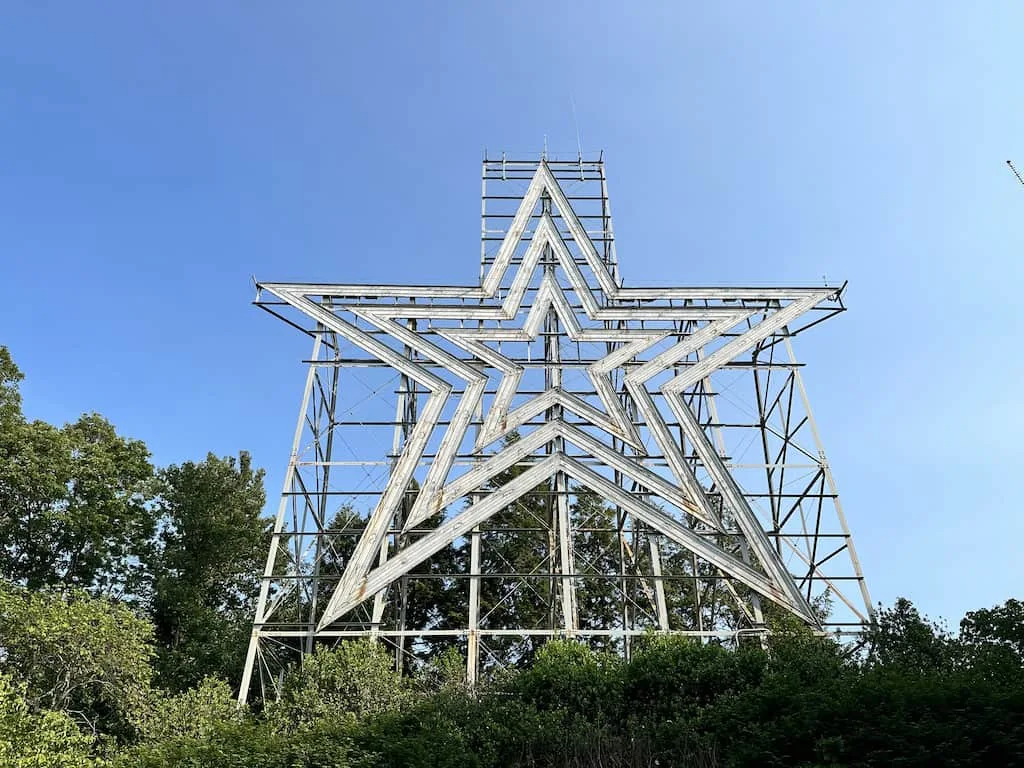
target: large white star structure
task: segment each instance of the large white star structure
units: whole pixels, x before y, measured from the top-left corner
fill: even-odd
[[[836,288],[757,289],[627,288],[618,285],[546,163],[540,163],[491,266],[479,286],[384,286],[265,283],[259,286],[411,380],[427,395],[374,510],[317,625],[320,631],[559,472],[563,473],[764,597],[779,604],[816,627],[819,623],[732,475],[684,398],[685,392],[836,294]],[[601,342],[608,352],[585,368],[601,407],[563,387],[559,374],[543,392],[512,408],[526,369],[495,345],[535,342],[553,313],[560,333],[571,342]],[[754,561],[741,559],[599,471],[606,466],[720,532],[723,524],[655,397],[660,395],[732,515]],[[492,489],[374,567],[385,539],[434,430],[444,430],[404,524],[406,531],[486,486],[517,463],[531,465],[499,488]],[[630,399],[671,473],[671,481],[644,464],[645,440],[621,400]],[[455,460],[474,424],[477,429],[472,448],[480,460],[462,475],[451,476]],[[487,447],[540,416],[542,425],[487,455]],[[483,419],[473,418],[482,410],[490,370],[501,375]],[[572,254],[552,213],[556,211],[579,255]],[[447,402],[459,398],[445,426],[439,424]],[[525,252],[518,248],[533,221],[533,229]],[[415,351],[415,359],[391,345]],[[571,456],[564,448],[571,445],[581,453]],[[557,267],[564,276],[564,284],[554,277]],[[615,373],[625,389],[617,392]]]

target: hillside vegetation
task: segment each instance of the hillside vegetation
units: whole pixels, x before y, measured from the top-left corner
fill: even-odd
[[[923,617],[906,599],[882,610],[861,645],[844,647],[776,617],[765,645],[753,638],[722,644],[653,635],[639,639],[627,660],[568,639],[552,642],[470,690],[457,648],[443,648],[396,673],[393,655],[380,645],[360,640],[320,649],[283,679],[280,694],[240,710],[234,701],[267,542],[262,475],[246,453],[154,468],[144,443],[121,436],[105,418],[93,413],[61,428],[24,418],[19,392],[20,370],[0,346],[0,747],[0,766],[76,768],[278,768],[420,766],[1024,766],[1024,604],[1016,600],[966,614],[955,634]]]

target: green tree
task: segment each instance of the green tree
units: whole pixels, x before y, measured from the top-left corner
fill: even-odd
[[[543,711],[563,709],[597,723],[612,723],[621,715],[622,677],[623,663],[617,654],[594,651],[584,644],[569,640],[551,640],[539,649],[532,664],[521,670],[502,684],[504,688],[515,693],[518,698]]]
[[[395,672],[393,658],[381,644],[368,640],[341,641],[333,650],[322,646],[304,659],[301,665],[286,676],[278,700],[268,707],[268,716],[278,729],[287,732],[327,720],[353,721],[387,711],[400,709],[411,700],[412,692],[408,680]]]
[[[393,599],[385,612],[384,621],[398,625],[401,618],[401,600],[405,600],[404,624],[405,628],[446,629],[465,625],[467,620],[468,579],[440,578],[447,574],[467,573],[469,557],[468,548],[447,546],[410,570],[409,575],[393,586],[391,592]],[[403,646],[400,655],[401,668],[410,675],[424,664],[429,665],[436,658],[455,646],[456,638],[427,636],[397,641]],[[435,528],[443,522],[445,516],[441,512],[423,521],[417,528],[428,529]],[[407,538],[414,540],[418,534],[410,534]]]
[[[239,708],[231,687],[226,682],[213,678],[206,678],[196,686],[178,695],[168,695],[161,691],[154,691],[150,703],[139,724],[140,735],[144,741],[159,742],[180,738],[200,739],[209,737],[226,724],[242,722],[246,715],[245,709]]]
[[[960,623],[959,648],[962,666],[979,679],[1000,681],[1024,678],[1024,603],[1012,598],[1003,604],[989,609],[981,609],[967,613]]]
[[[631,711],[654,723],[671,720],[691,719],[701,710],[719,699],[757,686],[763,677],[767,659],[760,647],[741,647],[736,650],[728,650],[715,643],[704,643],[693,638],[666,636],[644,637],[624,670],[624,698],[631,703]]]
[[[24,376],[11,357],[9,350],[6,346],[0,346],[0,425],[7,425],[13,420],[17,420],[21,414],[21,399],[18,387]]]
[[[583,629],[598,629],[614,627],[621,624],[623,598],[635,598],[632,587],[606,575],[618,573],[619,567],[619,540],[615,513],[596,492],[582,486],[576,488],[570,511],[570,518],[574,533],[573,542],[579,577],[576,581],[576,601],[579,627]]]
[[[125,606],[107,599],[94,598],[82,591],[65,594],[37,592],[0,582],[0,671],[23,683],[25,700],[33,712],[52,710],[66,713],[93,735],[108,734],[123,739],[131,738],[149,700],[152,650],[152,626]]]
[[[145,577],[139,566],[139,556],[144,554],[154,529],[153,513],[148,504],[153,473],[148,450],[143,442],[119,437],[113,426],[98,414],[85,415],[62,430],[70,448],[71,468],[66,503],[58,518],[63,525],[63,535],[54,537],[51,549],[61,556],[57,570],[62,584],[80,586],[97,593],[129,598],[140,588]]]
[[[293,734],[280,734],[268,728],[266,723],[247,718],[241,721],[220,725],[207,736],[199,738],[187,736],[164,741],[143,743],[121,754],[115,764],[119,768],[350,768],[369,768],[380,764],[355,750],[344,726],[334,723],[327,723]]]
[[[891,608],[881,608],[868,632],[868,653],[867,662],[870,667],[894,667],[905,673],[925,673],[952,669],[956,656],[953,642],[948,632],[941,626],[922,616],[909,600],[900,597]]]
[[[0,539],[5,545],[0,551],[0,576],[35,589],[47,586],[82,587],[94,593],[130,598],[142,587],[143,577],[138,561],[153,533],[153,514],[148,503],[153,472],[147,448],[141,441],[121,437],[110,423],[97,414],[83,415],[80,419],[59,429],[40,421],[28,422],[22,414],[18,384],[23,377],[6,348],[0,347]]]
[[[1003,604],[990,609],[984,609],[968,612],[960,624],[961,639],[970,644],[991,644],[1004,647],[1014,654],[1020,663],[1024,663],[1024,602],[1014,599],[1009,599]]]
[[[80,732],[73,720],[66,713],[49,711],[34,714],[24,697],[24,686],[15,683],[7,676],[0,673],[0,764],[8,768],[98,768],[108,763],[90,758],[93,740]]]
[[[155,505],[160,519],[155,548],[148,561],[154,575],[151,613],[160,647],[157,669],[160,683],[171,690],[183,691],[210,675],[236,681],[240,674],[250,630],[267,543],[267,521],[260,516],[264,504],[263,471],[253,469],[249,454],[242,451],[238,458],[208,455],[205,461],[171,466],[159,472],[159,497]]]

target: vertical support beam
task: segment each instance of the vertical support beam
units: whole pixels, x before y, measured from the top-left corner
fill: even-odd
[[[475,686],[478,680],[479,670],[479,642],[480,584],[481,537],[479,525],[472,530],[470,537],[470,566],[469,607],[467,641],[467,669],[466,678],[468,686]],[[479,495],[473,495],[473,505],[479,501]]]
[[[567,636],[574,636],[577,624],[575,593],[573,537],[568,495],[568,479],[562,471],[555,473],[549,486],[553,494],[551,521],[558,540],[558,558],[559,588],[563,626]],[[560,389],[562,385],[562,371],[559,346],[560,322],[555,307],[550,306],[545,321],[545,389]],[[544,249],[543,258],[545,276],[555,280],[556,257],[548,244]],[[562,405],[555,405],[547,411],[546,421],[550,422],[562,420]],[[559,436],[554,442],[553,449],[555,453],[563,453],[565,441]],[[545,212],[550,213],[551,201],[546,195],[541,199]]]
[[[404,412],[399,427],[402,431],[402,441],[403,447],[416,423],[418,417],[416,383],[410,379],[407,385],[407,393]],[[408,534],[403,531],[413,501],[407,488],[396,513],[395,526],[395,543],[396,551],[401,551],[407,543]],[[402,575],[399,584],[397,628],[402,633],[406,628],[409,587],[409,579],[407,575]],[[399,634],[395,639],[395,671],[401,673],[403,669],[406,638],[404,634]],[[404,346],[404,355],[411,360],[415,352],[408,346]],[[408,320],[408,327],[415,332],[417,328],[417,320]]]
[[[606,175],[603,160],[599,163],[600,191],[602,206],[603,256],[604,263],[608,266],[616,285],[621,288],[622,284],[615,250],[613,228],[611,216],[610,201],[608,193]]]
[[[695,554],[691,554],[691,561],[694,579],[694,607],[696,619],[696,626],[699,632],[704,632],[704,622],[702,600],[702,591],[703,587],[700,579],[699,564]]]
[[[625,528],[627,523],[626,510],[617,504],[615,508],[616,538],[618,549],[618,568],[617,579],[619,591],[621,596],[620,613],[620,620],[624,631],[623,640],[623,652],[626,659],[630,659],[631,647],[631,638],[628,632],[631,627],[629,604],[629,582],[626,575],[627,569],[627,543],[625,537]],[[624,476],[617,468],[613,474],[613,480],[617,486],[624,487]],[[612,444],[613,450],[622,450],[626,444],[613,436]],[[607,348],[610,353],[613,347],[610,343]]]
[[[321,480],[317,508],[314,515],[314,523],[316,527],[312,568],[308,617],[309,625],[305,653],[310,655],[314,650],[318,612],[321,562],[324,553],[329,547],[325,547],[326,529],[330,522],[328,519],[330,498],[329,487],[333,453],[335,418],[338,399],[341,367],[336,364],[330,366],[330,385],[326,401],[320,403],[326,407],[320,424],[326,421],[327,431],[323,446]],[[337,333],[327,332],[329,340],[329,348],[333,350],[333,357],[336,362],[340,355]],[[302,531],[308,530],[304,523]],[[321,391],[321,398],[325,394]]]
[[[621,506],[616,506],[617,539],[619,554],[618,560],[619,566],[619,582],[622,599],[621,604],[621,618],[623,630],[627,632],[624,636],[624,645],[623,649],[625,658],[629,661],[631,654],[631,636],[627,633],[632,627],[629,599],[628,580],[626,576],[626,553],[627,543],[625,538],[626,512]]]
[[[753,613],[754,623],[760,625],[764,625],[764,619],[761,599],[759,595],[752,592],[750,595],[751,606]],[[740,548],[742,557],[744,562],[749,564],[751,561],[749,546],[745,540],[741,540]],[[738,602],[741,599],[733,590],[733,595]],[[727,580],[726,583],[727,587],[731,586]],[[738,607],[743,610],[742,604]]]
[[[561,581],[561,600],[564,628],[567,636],[574,636],[577,626],[575,595],[574,554],[572,539],[573,537],[569,510],[568,487],[565,474],[559,471],[555,477],[556,502],[558,513],[558,526]]]
[[[295,488],[298,469],[298,454],[301,438],[306,424],[307,412],[314,386],[316,370],[316,363],[312,362],[309,368],[287,468],[282,487],[282,493],[272,533],[268,556],[266,561],[257,601],[256,614],[244,665],[238,696],[238,705],[244,705],[247,700],[261,643],[261,629],[267,618],[271,584],[276,566],[277,553],[282,546],[284,523],[289,504],[289,492]],[[315,362],[319,357],[322,343],[322,335],[318,332],[315,337],[310,359]]]
[[[618,550],[618,586],[621,597],[620,618],[623,631],[623,654],[627,661],[631,658],[632,638],[628,631],[632,629],[630,598],[630,580],[627,575],[627,556],[628,544],[626,540],[627,512],[622,506],[615,505],[616,535]],[[603,260],[611,269],[616,285],[622,286],[614,256],[614,245],[611,233],[611,217],[603,162],[600,166],[603,245]],[[623,407],[632,424],[636,424],[638,420],[635,403],[628,396],[624,388],[621,371],[615,371],[613,384],[619,394]],[[612,436],[612,446],[615,451],[624,453],[627,449],[627,443]],[[621,321],[604,321],[605,328],[628,329],[628,322]],[[614,469],[613,480],[616,485],[625,488],[625,477],[620,470]],[[610,341],[606,346],[606,353],[611,354],[620,344]],[[661,597],[664,598],[664,585],[660,580],[655,584],[655,589],[662,588]],[[601,305],[607,305],[606,296]],[[638,490],[634,481],[633,490]],[[633,448],[633,455],[639,453]]]
[[[656,608],[659,627],[660,631],[669,631],[669,624],[666,597],[665,597],[662,565],[660,547],[660,535],[648,529],[648,540],[650,552],[652,572],[654,579]]]
[[[473,687],[477,684],[479,675],[480,645],[479,624],[480,616],[481,564],[481,527],[476,525],[470,533],[469,598],[467,635],[466,680],[468,686]],[[473,445],[476,445],[481,433],[483,420],[483,406],[481,397],[474,415],[474,430]],[[486,165],[483,172],[482,217],[486,223]],[[482,246],[480,278],[482,283],[485,274],[484,253]],[[473,506],[481,500],[480,494],[474,493],[470,498]],[[473,464],[478,465],[482,460],[482,456],[476,452]],[[484,328],[484,321],[478,321],[477,328]],[[486,241],[482,238],[483,245]]]
[[[479,628],[481,576],[481,526],[475,526],[470,533],[469,597],[467,642],[466,681],[471,688],[478,682],[479,669],[479,647],[480,643]],[[481,401],[475,414],[474,445],[479,437],[483,418]],[[482,499],[479,493],[473,493],[470,498],[474,505]],[[479,464],[482,459],[478,454],[473,463]]]
[[[379,639],[383,616],[386,606],[386,602],[387,590],[383,590],[375,594],[371,616],[371,620],[370,637],[375,640]],[[388,558],[390,543],[386,537],[381,545],[378,560],[378,566],[384,565]]]
[[[323,466],[319,468],[317,505],[312,522],[316,529],[311,576],[309,586],[309,601],[307,619],[308,625],[305,643],[305,654],[311,654],[314,649],[317,618],[320,565],[323,552],[328,510],[328,493],[333,427],[327,426],[328,433],[323,453]],[[326,422],[332,426],[340,368],[333,366],[331,372],[331,383],[330,398],[326,408]],[[301,530],[308,531],[308,523],[304,520]],[[317,431],[321,429],[324,419],[320,418]]]
[[[479,281],[482,287],[486,273],[486,265],[487,223],[487,163],[485,158],[482,168],[481,197],[481,244],[480,267]]]

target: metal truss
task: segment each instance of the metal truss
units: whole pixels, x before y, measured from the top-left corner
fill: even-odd
[[[844,309],[839,287],[763,288],[625,287],[619,277],[603,159],[483,162],[481,273],[477,286],[445,286],[259,283],[256,304],[311,336],[313,343],[303,400],[261,589],[240,697],[258,680],[264,697],[273,695],[282,670],[321,643],[348,637],[375,637],[394,646],[397,666],[420,663],[444,647],[464,652],[470,682],[489,669],[528,658],[536,643],[553,636],[575,637],[629,654],[633,638],[654,631],[728,642],[764,632],[773,612],[791,615],[821,633],[856,634],[871,617],[871,603],[830,468],[818,434],[790,339]]]

